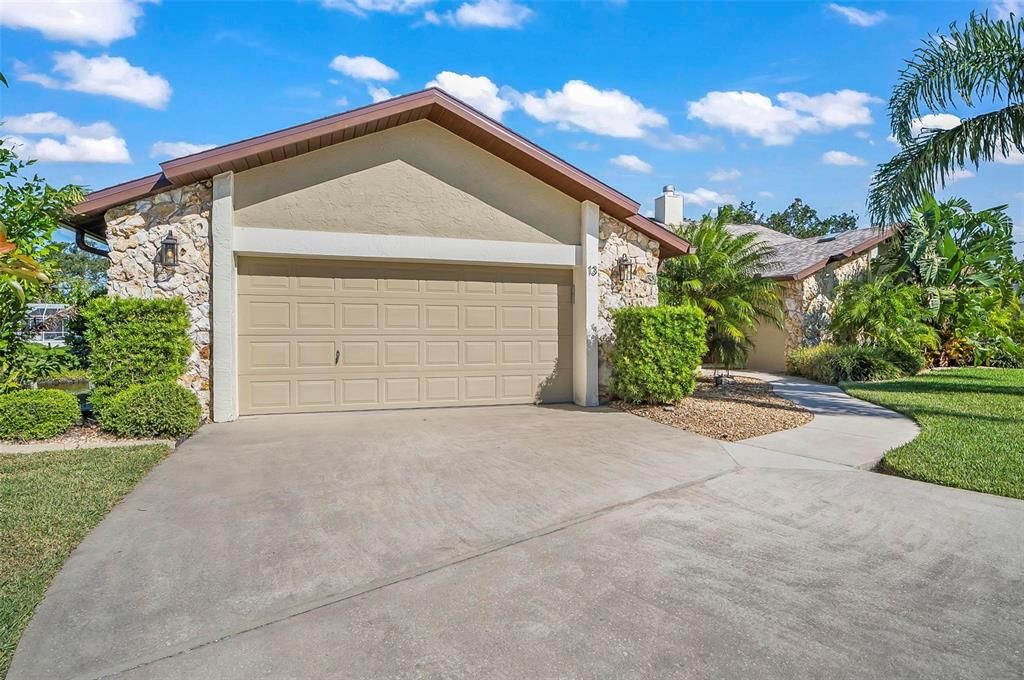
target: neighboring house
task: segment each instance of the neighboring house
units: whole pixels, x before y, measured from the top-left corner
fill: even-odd
[[[623,305],[656,305],[658,260],[686,252],[686,241],[637,212],[640,204],[540,148],[444,92],[431,89],[162,163],[161,172],[90,194],[76,209],[75,229],[105,240],[110,249],[109,294],[145,297],[183,296],[191,310],[191,336],[196,346],[183,381],[195,391],[214,420],[232,420],[239,415],[448,405],[564,402],[596,406],[609,378],[610,310]],[[171,235],[178,265],[162,265],[157,252]]]
[[[892,231],[869,228],[803,239],[799,239],[759,225],[729,225],[729,229],[733,234],[755,233],[762,240],[775,248],[776,265],[762,274],[781,283],[784,308],[784,330],[767,323],[760,323],[753,339],[754,346],[747,361],[747,368],[769,371],[784,371],[787,352],[799,347],[815,345],[827,339],[832,307],[837,287],[867,268],[868,264],[878,253],[878,247],[892,235]]]
[[[65,342],[67,316],[63,313],[70,305],[53,303],[28,303],[27,327],[28,333],[25,340],[50,346],[63,346]]]

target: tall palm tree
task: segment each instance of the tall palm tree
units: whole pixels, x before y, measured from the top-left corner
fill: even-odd
[[[751,338],[759,321],[765,320],[782,327],[782,310],[780,285],[759,275],[774,266],[775,250],[752,233],[735,235],[727,229],[731,213],[731,209],[720,209],[715,216],[706,215],[698,222],[679,228],[680,235],[694,247],[695,252],[666,261],[660,276],[659,288],[666,304],[694,303],[705,312],[708,325],[707,342],[712,361],[728,368],[741,364],[752,346]]]
[[[887,162],[879,166],[873,180],[867,207],[876,225],[902,220],[923,194],[944,186],[956,170],[985,161],[1024,155],[1024,19],[1011,14],[1006,21],[972,14],[963,29],[952,23],[948,36],[930,36],[907,63],[889,101],[892,134],[903,149]],[[962,120],[950,129],[920,128],[922,113],[948,113],[951,109],[975,107],[985,103],[1000,107]]]

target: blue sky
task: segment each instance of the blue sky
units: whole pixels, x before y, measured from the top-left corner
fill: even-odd
[[[156,171],[159,160],[288,126],[437,83],[560,156],[651,207],[662,185],[672,183],[686,196],[686,215],[694,218],[720,201],[755,200],[763,211],[780,209],[798,195],[824,214],[848,210],[863,215],[868,182],[874,166],[894,153],[884,106],[902,63],[924,37],[968,16],[972,10],[1021,13],[1019,0],[984,3],[787,3],[551,2],[522,4],[512,0],[469,0],[448,4],[426,0],[307,0],[299,2],[181,2],[4,0],[0,64],[12,87],[0,94],[4,133],[40,160],[38,171],[53,183],[79,182],[95,189]],[[978,208],[1007,203],[1024,240],[1024,158],[1013,158],[967,173],[943,193],[966,196]]]

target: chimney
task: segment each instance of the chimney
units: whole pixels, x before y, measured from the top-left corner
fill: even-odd
[[[683,200],[681,195],[677,194],[673,185],[665,185],[661,195],[655,199],[655,219],[667,225],[678,225],[683,223]]]

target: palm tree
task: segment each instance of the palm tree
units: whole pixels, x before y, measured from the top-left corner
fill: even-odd
[[[902,72],[889,102],[892,134],[903,149],[887,162],[879,166],[873,180],[867,207],[876,225],[902,220],[924,193],[943,187],[955,171],[969,164],[976,168],[981,162],[1024,154],[1024,19],[1011,14],[1006,21],[972,14],[962,30],[954,23],[948,36],[929,37],[916,51]],[[922,113],[945,113],[960,106],[970,108],[986,102],[1001,107],[963,120],[949,129],[927,128],[920,130]]]
[[[728,368],[741,364],[752,346],[751,338],[758,322],[765,320],[782,327],[782,308],[779,285],[771,279],[763,278],[759,274],[775,265],[775,250],[753,234],[733,235],[727,228],[732,210],[720,209],[714,217],[706,215],[698,222],[679,228],[680,235],[694,247],[695,252],[665,261],[659,285],[663,301],[669,304],[693,303],[705,312],[708,325],[707,342],[712,361]]]

